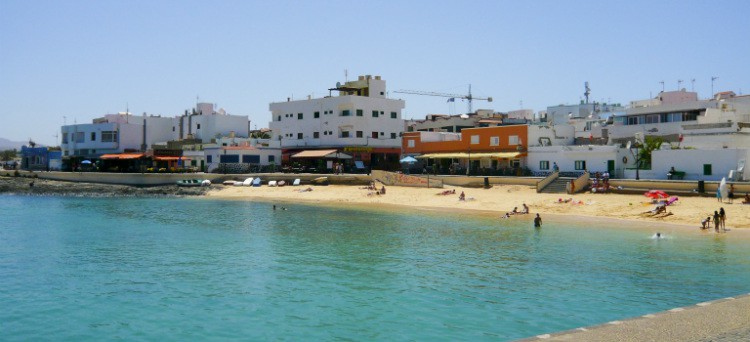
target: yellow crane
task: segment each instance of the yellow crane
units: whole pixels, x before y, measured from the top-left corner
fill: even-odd
[[[449,101],[457,99],[464,99],[468,101],[468,113],[473,113],[473,106],[472,104],[473,100],[484,100],[490,102],[494,101],[492,97],[476,97],[472,95],[470,83],[468,89],[468,94],[464,95],[458,94],[445,93],[411,90],[397,90],[393,92],[398,93],[418,95],[434,96],[441,97],[446,97],[450,98]]]

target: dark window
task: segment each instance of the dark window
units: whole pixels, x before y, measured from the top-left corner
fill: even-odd
[[[91,132],[91,136],[90,134],[91,141],[96,141],[96,132]]]
[[[220,155],[220,163],[239,163],[239,155]]]
[[[206,158],[207,163],[212,163],[212,155],[207,155]]]
[[[321,112],[317,111],[315,112],[314,113],[314,118],[318,118],[320,117],[320,113]]]
[[[585,160],[577,160],[579,161],[575,161],[575,170],[586,170],[586,164]]]
[[[397,134],[395,133],[391,133],[391,139],[395,139],[397,138]]]
[[[358,138],[362,138],[363,136],[363,131],[356,131],[356,137]]]
[[[270,163],[274,163],[275,161],[275,155],[269,155],[268,158],[268,162]]]
[[[175,132],[175,128],[173,125],[172,130],[174,132]]]
[[[197,124],[197,129],[200,129],[201,128],[201,124]]]
[[[244,163],[259,164],[260,162],[260,156],[258,155],[243,155],[242,158],[242,162]]]
[[[371,138],[377,139],[378,137],[378,132],[372,132],[371,134]]]
[[[712,164],[703,164],[703,174],[708,176],[711,175],[712,175]]]
[[[363,116],[363,110],[361,109],[357,109],[356,112],[356,116]]]
[[[391,112],[391,118],[396,119],[397,117],[397,112]]]
[[[349,131],[342,131],[341,133],[341,137],[344,138],[348,138],[349,136]]]
[[[350,116],[350,110],[343,110],[341,114],[341,116]]]
[[[377,118],[378,116],[378,111],[372,111],[372,117]]]
[[[303,113],[298,113],[297,116],[298,116],[297,118],[301,120],[302,118],[303,120]]]
[[[278,115],[277,120],[277,121],[281,121],[281,115]]]
[[[549,161],[540,161],[539,168],[541,170],[549,170]]]
[[[297,135],[297,139],[303,139],[303,133],[298,133]]]
[[[313,134],[313,138],[318,139],[319,137],[319,132],[314,132]]]

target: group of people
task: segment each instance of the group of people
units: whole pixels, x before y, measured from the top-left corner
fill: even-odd
[[[726,212],[722,206],[718,211],[714,211],[713,216],[709,216],[701,221],[701,229],[709,229],[712,222],[713,222],[715,231],[717,233],[726,231],[726,225],[725,227],[726,219]]]
[[[530,213],[529,208],[524,202],[522,205],[523,209],[519,212],[518,207],[514,207],[514,208],[511,212],[507,212],[500,218],[503,219],[507,219],[511,217],[511,215],[517,215],[528,214]],[[535,218],[534,219],[534,227],[539,228],[540,228],[542,224],[542,220],[539,214],[537,213]]]
[[[610,176],[608,172],[599,173],[601,172],[596,172],[592,180],[591,193],[602,193],[606,192],[610,189],[609,178]]]

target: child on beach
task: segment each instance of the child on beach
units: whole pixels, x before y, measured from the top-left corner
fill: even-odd
[[[465,201],[465,192],[464,194],[463,190],[459,196],[459,201]]]

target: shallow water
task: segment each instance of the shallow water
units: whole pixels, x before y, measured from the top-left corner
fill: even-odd
[[[289,210],[272,210],[269,203],[184,199],[93,199],[46,197],[0,196],[0,307],[0,340],[100,340],[104,339],[151,340],[335,340],[509,340],[604,322],[750,292],[750,242],[727,235],[681,233],[680,229],[664,231],[665,238],[653,240],[654,231],[601,228],[602,223],[546,222],[542,230],[535,230],[527,220],[499,220],[469,215],[352,210],[284,204]]]

